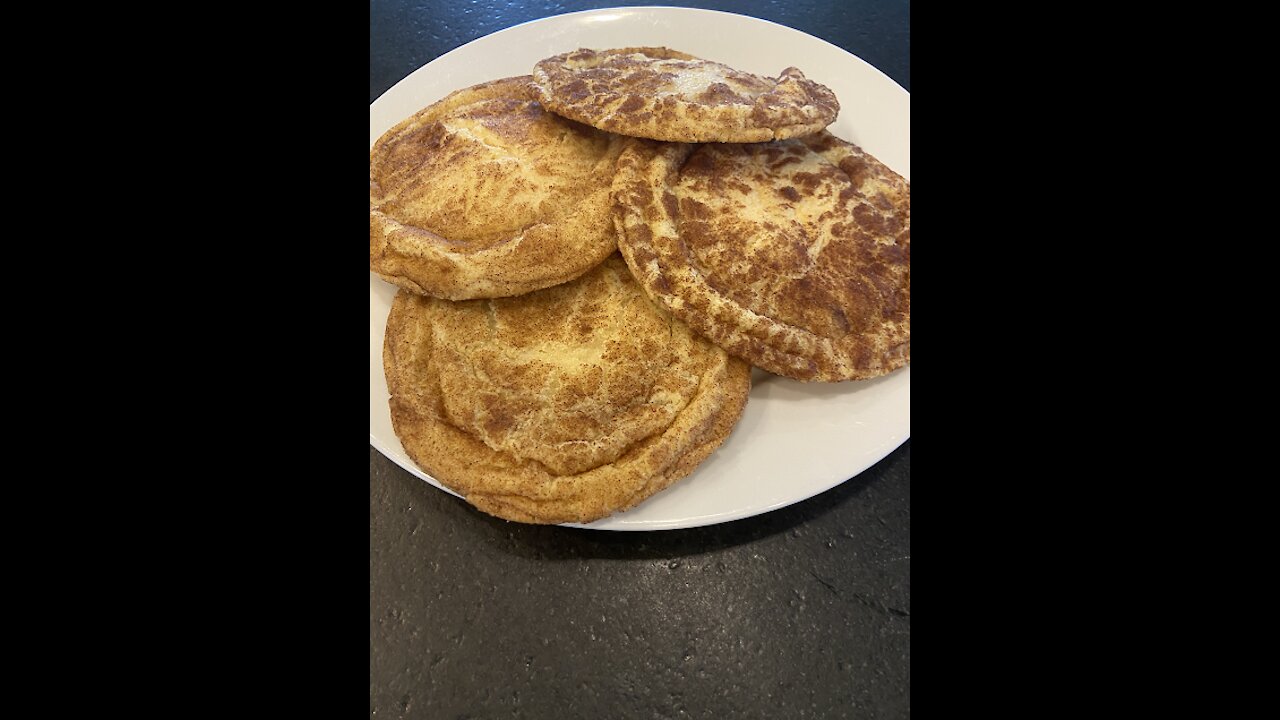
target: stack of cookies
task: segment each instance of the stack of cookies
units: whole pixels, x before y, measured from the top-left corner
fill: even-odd
[[[484,511],[509,520],[534,523],[590,522],[628,508],[693,472],[728,436],[742,414],[750,388],[751,366],[801,381],[835,382],[876,377],[908,364],[910,344],[910,188],[908,182],[861,149],[826,132],[840,108],[834,93],[789,67],[776,78],[760,77],[665,48],[625,48],[601,51],[581,50],[545,59],[527,76],[501,79],[457,91],[393,127],[378,140],[370,155],[370,269],[400,288],[388,318],[383,357],[393,426],[407,453],[422,469]]]

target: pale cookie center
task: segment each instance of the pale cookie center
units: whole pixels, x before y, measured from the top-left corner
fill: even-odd
[[[749,99],[753,98],[760,93],[729,74],[726,68],[706,63],[694,63],[678,60],[667,60],[654,63],[654,71],[660,74],[673,73],[675,78],[659,88],[657,94],[663,96],[678,96],[685,99],[694,98],[705,93],[713,84],[720,83],[726,85],[735,93]]]
[[[689,402],[697,387],[700,375],[690,366],[702,357],[687,330],[675,331],[670,317],[656,311],[634,283],[622,284],[614,274],[606,271],[603,282],[547,305],[557,314],[542,327],[530,327],[529,320],[505,313],[503,301],[490,301],[490,311],[471,320],[475,339],[462,344],[438,336],[434,345],[456,347],[449,376],[467,381],[446,391],[443,399],[452,422],[490,447],[518,461],[535,460],[557,475],[576,474],[614,461],[638,443],[665,431]],[[593,306],[606,308],[603,317],[587,308]]]
[[[558,224],[581,209],[581,205],[597,187],[593,179],[609,148],[609,140],[575,132],[561,120],[541,111],[531,117],[491,117],[483,112],[464,117],[449,117],[439,122],[444,134],[437,145],[423,152],[418,165],[401,186],[389,188],[385,198],[393,217],[406,224],[424,228],[452,242],[465,243],[476,250],[507,241],[536,224]],[[408,237],[401,242],[423,242]]]

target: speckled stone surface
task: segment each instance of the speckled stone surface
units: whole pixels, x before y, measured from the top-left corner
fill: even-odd
[[[651,533],[614,533],[517,524],[491,518],[410,475],[370,447],[370,718],[904,718],[910,715],[910,451],[909,440],[879,463],[831,491],[767,515],[705,528]],[[424,63],[470,40],[521,22],[565,12],[632,3],[537,2],[533,3],[370,0],[370,102]],[[844,48],[873,64],[909,91],[909,5],[908,1],[677,3],[750,15],[791,26]]]
[[[896,718],[909,716],[910,642],[910,446],[908,442],[860,476],[810,500],[758,517],[710,527],[654,533],[614,533],[511,523],[487,516],[405,472],[370,447],[370,654],[370,711],[372,717],[643,717]]]

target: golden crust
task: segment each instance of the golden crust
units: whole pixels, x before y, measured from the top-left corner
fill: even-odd
[[[455,92],[388,130],[370,152],[370,269],[388,281],[416,293],[456,300],[516,295],[566,282],[593,268],[617,248],[610,223],[608,190],[621,144],[616,137],[544,111],[529,88],[529,75],[488,82]]]
[[[719,142],[748,143],[795,137],[822,130],[837,118],[839,103],[829,88],[809,80],[795,67],[785,68],[777,79],[766,78],[665,48],[636,47],[599,51],[584,49],[551,57],[536,63],[532,80],[544,106],[553,112],[603,130],[629,136],[676,142]]]
[[[397,293],[388,319],[383,356],[393,427],[410,457],[423,469],[483,511],[506,519],[532,523],[591,522],[632,506],[688,474],[725,440],[742,413],[750,387],[750,368],[697,335],[652,303],[637,285],[620,256],[615,254],[595,269],[569,283],[515,298],[450,302],[405,292]]]
[[[910,186],[903,178],[857,147],[824,131],[804,138],[753,145],[685,145],[633,140],[621,156],[614,187],[614,218],[623,257],[651,298],[730,353],[772,373],[807,381],[836,381],[872,378],[908,364],[910,353]]]

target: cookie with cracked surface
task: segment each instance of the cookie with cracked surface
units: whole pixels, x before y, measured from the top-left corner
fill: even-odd
[[[742,413],[750,388],[750,367],[704,339],[650,301],[632,277],[621,257],[616,254],[575,281],[518,297],[452,302],[401,291],[395,296],[382,349],[393,426],[407,453],[422,469],[484,512],[510,520],[531,523],[591,522],[630,507],[688,475],[726,439]]]
[[[456,300],[517,295],[572,280],[598,264],[616,250],[608,193],[621,143],[617,137],[547,112],[537,101],[529,85],[529,75],[493,81],[457,91],[391,128],[376,142],[370,153],[370,269],[386,280],[416,293]]]
[[[861,149],[824,131],[802,138],[750,145],[687,145],[634,140],[621,156],[614,187],[614,218],[624,259],[651,298],[728,352],[772,373],[804,381],[838,381],[874,378],[908,364],[910,355],[910,183]]]
[[[667,48],[637,47],[598,51],[583,49],[545,59],[534,65],[533,80],[542,102],[551,111],[594,127],[627,136],[678,142],[717,142],[750,143],[801,136],[821,130],[834,121],[840,108],[833,91],[808,79],[796,67],[785,68],[777,79],[762,77]]]

